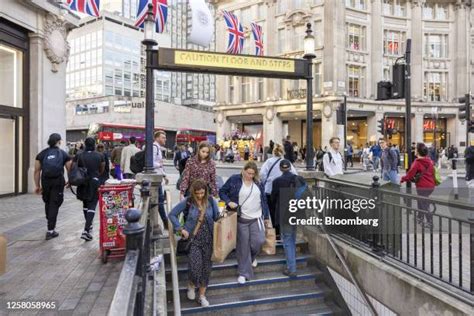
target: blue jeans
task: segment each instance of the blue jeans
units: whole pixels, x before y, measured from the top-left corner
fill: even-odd
[[[381,157],[375,156],[373,158],[374,169],[377,170],[379,168],[380,158]]]
[[[382,173],[383,180],[388,181],[389,181],[394,184],[398,184],[400,183],[397,170],[383,170]]]
[[[296,272],[296,226],[290,226],[291,232],[284,232],[286,233],[281,232],[281,236],[283,243],[286,258],[287,264],[287,269],[291,272]]]
[[[163,188],[161,184],[158,187],[158,204],[159,202],[158,208],[160,216],[165,226],[166,228],[167,226],[167,216],[166,214],[164,205],[165,199]]]

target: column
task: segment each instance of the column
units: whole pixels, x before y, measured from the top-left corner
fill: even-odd
[[[338,88],[338,81],[345,82],[345,36],[346,32],[345,19],[345,5],[343,1],[326,1],[324,7],[324,32],[323,67],[323,75],[325,86],[323,89],[324,93],[331,95],[335,95]]]
[[[263,132],[264,130],[263,139],[263,146],[267,147],[271,139],[275,143],[282,143],[282,139],[287,135],[283,135],[283,123],[281,119],[277,114],[275,109],[271,107],[266,109],[266,113],[263,116]]]
[[[455,63],[455,73],[454,77],[456,78],[456,97],[463,95],[469,91],[470,68],[469,57],[470,45],[471,41],[469,32],[470,24],[468,15],[470,11],[469,7],[466,5],[465,1],[461,2],[459,0],[455,7],[455,28],[456,46],[455,50],[452,50],[448,53],[452,55],[450,57]]]
[[[322,148],[329,145],[329,141],[331,137],[339,137],[342,141],[343,137],[343,131],[337,124],[336,115],[336,111],[338,104],[337,100],[336,102],[325,102],[323,108],[322,120],[321,125],[321,144]],[[330,112],[329,107],[332,111],[329,117],[325,116]]]
[[[425,1],[419,0],[414,0],[412,4],[411,39],[412,39],[411,54],[411,91],[412,99],[420,99],[423,95],[423,78],[424,80],[423,71],[423,33],[422,12],[423,2]]]
[[[373,0],[372,5],[372,12],[371,17],[372,21],[371,28],[371,43],[370,41],[371,48],[369,49],[371,56],[371,62],[370,67],[371,71],[368,75],[367,82],[372,83],[368,87],[369,91],[367,91],[369,96],[373,95],[372,96],[376,97],[377,91],[377,82],[383,80],[383,41],[381,40],[383,37],[382,9],[381,0]],[[369,77],[371,74],[371,78]]]
[[[223,140],[225,136],[231,132],[231,124],[228,120],[225,111],[221,111],[217,113],[216,123],[217,121],[216,128],[216,137],[217,141]]]
[[[411,119],[412,125],[412,132],[411,134],[412,142],[417,142],[415,143],[423,142],[423,135],[424,129],[423,131],[424,117],[424,113],[422,112],[415,112],[415,117]]]
[[[375,115],[370,117],[368,117],[367,121],[368,127],[367,134],[367,138],[369,143],[375,142],[380,138],[385,136],[378,132],[378,122],[384,118],[384,114],[383,111],[377,111]]]

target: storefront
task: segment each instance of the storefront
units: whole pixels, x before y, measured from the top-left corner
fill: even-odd
[[[2,140],[0,143],[0,151],[3,155],[0,159],[0,197],[15,194],[27,192],[28,151],[29,138],[28,135],[28,116],[29,112],[28,91],[29,74],[27,60],[29,55],[28,34],[26,30],[3,19],[0,19],[0,133]]]
[[[396,146],[401,149],[404,148],[405,140],[405,118],[402,116],[394,117],[396,116],[387,116],[385,119],[385,129],[392,131],[389,135],[386,131],[385,135],[389,143]]]
[[[432,118],[426,118],[425,116],[423,124],[423,142],[428,145],[432,145],[436,148],[447,148],[450,144],[450,134],[447,130],[447,118],[440,118],[436,119]]]

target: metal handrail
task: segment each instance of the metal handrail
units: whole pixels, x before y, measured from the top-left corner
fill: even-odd
[[[172,276],[173,296],[174,315],[178,316],[181,315],[181,305],[179,291],[179,282],[177,268],[176,250],[175,247],[174,229],[172,224],[170,220],[168,220],[168,227],[170,246],[170,250],[171,272]],[[169,190],[166,190],[167,212],[167,216],[171,211],[171,194]]]

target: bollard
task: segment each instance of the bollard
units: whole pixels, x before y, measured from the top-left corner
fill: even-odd
[[[125,217],[127,221],[127,225],[124,227],[123,232],[126,236],[126,250],[140,250],[142,244],[143,238],[143,234],[146,228],[141,224],[139,222],[141,217],[141,213],[138,209],[132,208],[126,212]]]
[[[457,200],[459,199],[458,188],[457,169],[457,162],[456,158],[453,158],[452,161],[452,174],[453,180],[454,196],[455,200]]]

